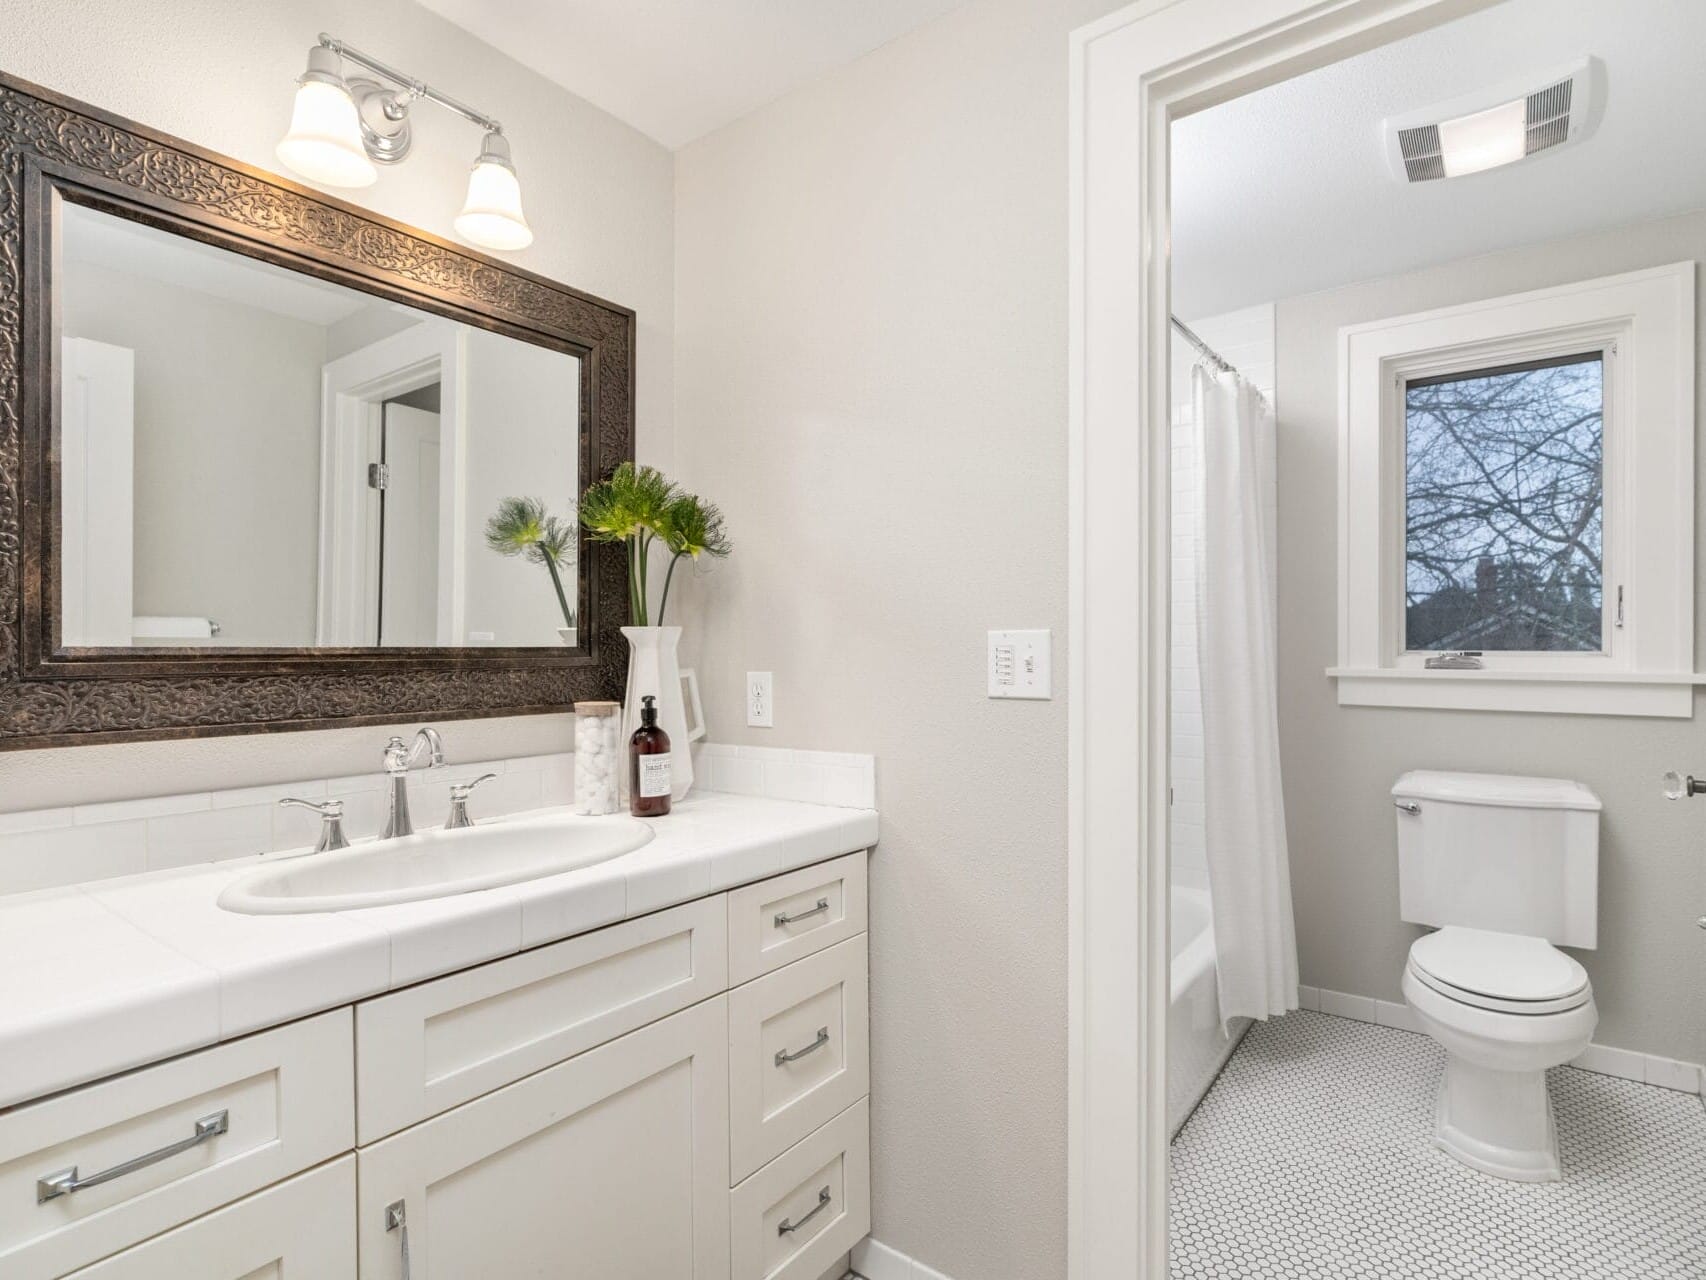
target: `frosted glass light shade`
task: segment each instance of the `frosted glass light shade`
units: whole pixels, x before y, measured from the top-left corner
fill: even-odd
[[[1518,99],[1491,109],[1439,123],[1442,166],[1447,177],[1454,177],[1479,172],[1522,159],[1526,153],[1526,100]]]
[[[363,149],[356,105],[343,85],[305,77],[298,87],[289,131],[275,149],[280,162],[309,180],[335,187],[365,187],[376,181],[378,171]]]
[[[454,220],[455,230],[466,240],[482,247],[503,251],[519,250],[532,243],[533,235],[522,210],[519,184],[513,169],[503,162],[487,159],[483,156],[471,169],[465,206]]]

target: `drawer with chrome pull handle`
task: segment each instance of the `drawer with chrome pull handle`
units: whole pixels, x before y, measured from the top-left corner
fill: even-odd
[[[344,1008],[192,1053],[0,1113],[0,1275],[19,1278],[60,1276],[139,1243],[330,1158],[354,1145],[353,1016]]]
[[[868,993],[866,936],[862,934],[735,989],[729,996],[731,1182],[737,1182],[868,1093]]]
[[[844,941],[866,930],[866,855],[861,851],[730,891],[728,898],[730,986],[738,986]]]
[[[862,1098],[744,1180],[730,1192],[730,1253],[732,1275],[739,1280],[760,1276],[770,1280],[817,1280],[829,1266],[870,1231],[868,1100]]]

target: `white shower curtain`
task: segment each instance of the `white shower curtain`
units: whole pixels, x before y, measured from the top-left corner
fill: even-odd
[[[1259,392],[1236,373],[1218,373],[1199,364],[1193,375],[1197,456],[1197,621],[1204,746],[1205,843],[1223,1024],[1237,1017],[1265,1018],[1297,1008],[1298,971],[1286,841],[1278,740],[1275,605],[1269,570],[1269,532],[1262,501],[1266,478],[1262,449],[1273,435],[1272,410]]]

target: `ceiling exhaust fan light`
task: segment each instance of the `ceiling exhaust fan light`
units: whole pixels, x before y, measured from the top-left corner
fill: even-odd
[[[1526,118],[1527,100],[1518,99],[1490,109],[1439,123],[1438,128],[1443,168],[1447,178],[1480,172],[1523,159],[1527,153]]]
[[[454,220],[455,230],[466,240],[481,247],[501,251],[512,251],[524,248],[532,242],[533,234],[523,213],[519,183],[512,164],[507,141],[501,134],[487,134],[480,154],[470,173],[467,195],[463,209]]]
[[[341,78],[336,55],[318,45],[310,51],[308,69],[299,81],[289,130],[275,150],[280,161],[297,174],[324,185],[349,188],[370,186],[377,178],[377,170],[363,148],[357,108]]]

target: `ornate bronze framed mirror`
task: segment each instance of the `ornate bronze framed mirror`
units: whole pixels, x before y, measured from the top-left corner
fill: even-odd
[[[620,551],[588,542],[573,520],[583,488],[634,455],[634,312],[112,115],[0,74],[0,749],[559,711],[576,699],[620,697],[625,675],[625,566]]]

